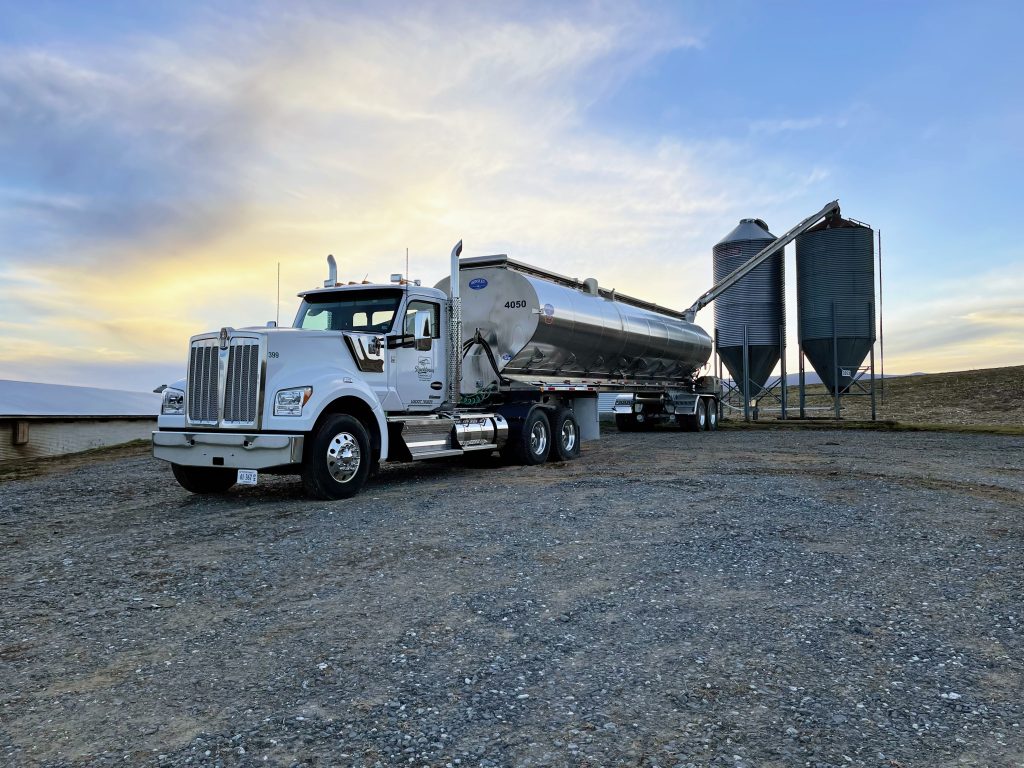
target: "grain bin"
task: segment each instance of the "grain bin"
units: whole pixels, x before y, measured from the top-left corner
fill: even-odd
[[[796,238],[796,255],[798,310],[798,337],[803,352],[832,394],[846,393],[875,340],[874,231],[862,223],[833,216]]]
[[[744,340],[747,344],[749,391],[754,396],[764,387],[781,355],[781,329],[785,321],[784,294],[784,253],[780,250],[745,276],[715,300],[715,327],[719,355],[736,382],[743,390],[744,354]],[[764,221],[757,219],[742,219],[736,228],[713,247],[713,271],[716,284],[775,240]]]

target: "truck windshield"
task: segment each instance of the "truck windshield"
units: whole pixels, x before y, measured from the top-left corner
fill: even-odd
[[[293,327],[307,329],[345,331],[386,332],[391,329],[402,295],[402,290],[377,289],[379,290],[353,291],[307,295],[301,305]]]

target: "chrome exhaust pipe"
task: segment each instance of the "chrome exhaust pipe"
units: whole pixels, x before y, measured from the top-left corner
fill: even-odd
[[[460,395],[462,369],[461,314],[461,291],[459,261],[463,246],[462,239],[451,250],[450,271],[449,337],[448,386],[448,401],[451,408],[457,407]]]
[[[337,283],[337,267],[335,259],[333,255],[328,255],[327,259],[329,272],[328,279],[324,281],[324,287],[335,287]]]

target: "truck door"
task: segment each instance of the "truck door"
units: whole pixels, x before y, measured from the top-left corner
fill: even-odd
[[[445,396],[446,366],[444,347],[441,337],[441,308],[439,303],[415,298],[406,305],[405,314],[400,328],[396,324],[396,330],[402,334],[393,338],[394,349],[391,354],[394,360],[395,384],[398,395],[407,411],[428,411],[436,409],[443,401]],[[417,312],[425,312],[429,318],[428,338],[416,340],[414,322]]]

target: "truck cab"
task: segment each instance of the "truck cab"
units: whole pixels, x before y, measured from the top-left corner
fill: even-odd
[[[403,287],[357,284],[309,291],[300,294],[302,301],[293,324],[293,328],[341,333],[348,354],[340,356],[349,366],[354,362],[361,377],[365,379],[385,413],[430,413],[440,409],[446,394],[446,340],[441,330],[446,319],[447,296],[437,289],[414,286]]]
[[[300,471],[308,462],[311,442],[329,421],[346,421],[336,434],[337,458],[328,446],[322,450],[335,467],[344,458],[351,473],[339,470],[330,477],[344,479],[345,491],[359,486],[371,468],[389,458],[389,416],[433,415],[445,407],[447,392],[447,338],[442,332],[448,311],[445,293],[422,286],[360,283],[324,287],[300,293],[300,305],[291,327],[222,328],[219,332],[200,334],[190,339],[187,378],[167,388],[153,441],[154,456],[169,461],[180,484],[197,493],[220,492],[239,480],[238,470],[283,472]],[[324,496],[323,488],[311,488],[314,495]]]

